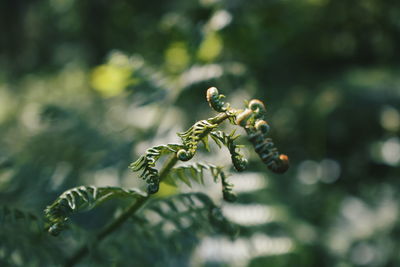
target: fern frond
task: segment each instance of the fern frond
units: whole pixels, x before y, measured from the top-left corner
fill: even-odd
[[[69,190],[60,195],[56,201],[45,209],[45,216],[49,223],[48,228],[49,233],[53,235],[58,235],[63,229],[69,218],[73,213],[90,210],[94,208],[105,201],[119,197],[124,198],[133,197],[131,198],[145,197],[146,194],[136,189],[125,189],[117,187],[105,187],[85,186],[81,186]]]
[[[156,168],[154,168],[157,161],[161,156],[171,153],[176,153],[182,146],[178,144],[170,144],[166,145],[162,145],[153,147],[147,150],[144,155],[134,162],[130,164],[129,168],[134,172],[142,170],[144,171],[140,174],[140,178],[144,179],[148,185],[147,188],[148,193],[152,194],[157,192],[159,188],[159,177],[158,172]]]
[[[233,186],[233,184],[229,183],[227,177],[224,172],[222,172],[220,173],[222,188],[223,199],[229,202],[235,202],[237,198],[236,194],[232,192]]]
[[[164,181],[168,184],[175,186],[177,181],[181,181],[191,187],[191,180],[192,180],[200,184],[204,184],[204,170],[208,170],[215,181],[217,181],[222,170],[223,172],[222,167],[207,163],[196,163],[192,164],[181,166],[174,168],[169,172]]]
[[[228,103],[226,103],[222,100],[226,97],[224,95],[220,94],[219,93],[217,89],[218,88],[212,87],[208,89],[206,95],[207,102],[208,102],[211,108],[218,112],[224,112],[229,109],[230,104]]]
[[[283,173],[287,171],[289,167],[289,159],[287,155],[278,153],[280,152],[275,148],[271,138],[267,138],[270,127],[265,119],[266,111],[265,105],[261,100],[253,99],[247,104],[247,108],[236,115],[236,123],[244,128],[249,137],[249,141],[253,144],[254,149],[270,170],[276,173]]]
[[[226,219],[222,214],[220,210],[207,195],[200,193],[187,193],[164,198],[152,199],[146,206],[146,208],[141,210],[126,223],[122,225],[120,230],[107,238],[102,244],[91,252],[92,257],[82,265],[96,261],[103,264],[111,259],[116,266],[123,266],[127,265],[126,259],[130,258],[137,262],[142,266],[188,266],[193,252],[199,243],[201,238],[205,236],[214,234],[223,235],[233,238],[238,234],[238,227]]]
[[[207,163],[196,163],[188,165],[182,166],[171,169],[171,170],[163,182],[173,186],[177,186],[177,181],[181,181],[190,187],[192,186],[191,181],[194,181],[200,184],[204,184],[204,178],[205,170],[209,171],[215,183],[221,180],[223,198],[227,201],[232,202],[236,200],[236,195],[232,191],[233,185],[227,181],[227,175],[223,172],[223,167]]]
[[[44,234],[43,229],[43,223],[41,218],[32,213],[21,209],[4,206],[0,208],[0,266],[35,266],[56,265],[60,259],[60,252],[53,242],[54,240],[49,238],[49,236]]]
[[[145,213],[152,211],[158,214],[163,219],[158,222],[159,227],[165,224],[172,223],[178,229],[184,229],[189,227],[194,224],[198,226],[201,224],[207,224],[208,221],[211,227],[218,232],[224,233],[233,237],[237,234],[237,230],[233,224],[231,223],[223,216],[221,211],[207,195],[203,193],[189,193],[185,194],[181,194],[170,197],[169,198],[159,199],[149,204],[148,208],[145,211]],[[183,218],[187,221],[182,225]]]
[[[207,120],[202,120],[197,122],[191,127],[186,131],[182,133],[178,133],[178,135],[182,140],[184,148],[178,151],[177,155],[179,160],[183,161],[187,161],[191,159],[195,155],[198,145],[200,141],[207,142],[205,139],[210,132],[218,126],[218,124],[213,123],[212,118]]]
[[[235,131],[228,135],[225,133],[221,131],[214,131],[210,133],[211,137],[220,148],[221,144],[225,145],[228,149],[231,155],[231,159],[234,166],[236,170],[240,172],[245,170],[247,166],[247,161],[244,157],[240,152],[240,148],[241,146],[235,144],[234,141],[240,136],[238,135],[235,136]]]

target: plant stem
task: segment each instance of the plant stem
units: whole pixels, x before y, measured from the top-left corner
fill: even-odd
[[[122,213],[113,221],[97,234],[94,240],[96,244],[102,240],[111,233],[113,232],[129,218],[134,214],[149,200],[150,196],[145,197],[141,196],[136,199],[137,200]],[[66,267],[73,266],[76,264],[88,254],[89,250],[88,246],[84,245],[79,249],[67,260],[65,265]],[[160,180],[164,179],[168,173],[178,161],[176,154],[173,154],[165,163],[161,170],[159,176]]]
[[[142,197],[144,196],[139,196],[134,203],[130,206],[121,214],[101,231],[95,236],[94,241],[96,243],[102,240],[111,233],[113,232],[129,218],[139,210],[148,200],[151,196]],[[88,246],[84,245],[73,254],[66,262],[65,266],[68,267],[73,266],[76,264],[88,254],[89,250]],[[166,177],[168,173],[173,167],[177,163],[178,159],[175,152],[165,163],[161,169],[159,175],[160,182]],[[221,113],[216,116],[210,119],[212,123],[219,124],[231,116],[226,113]],[[205,135],[209,133],[206,131]]]
[[[224,120],[228,119],[231,115],[228,115],[225,111],[224,113],[220,113],[216,116],[210,119],[212,123],[217,124],[221,124]]]

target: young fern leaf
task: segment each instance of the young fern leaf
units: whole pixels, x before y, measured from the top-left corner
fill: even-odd
[[[187,161],[193,158],[201,141],[208,150],[208,136],[213,139],[219,147],[223,145],[227,147],[231,155],[232,162],[236,170],[243,171],[247,165],[247,161],[239,151],[240,146],[234,143],[238,136],[233,132],[228,135],[221,131],[214,131],[223,121],[228,120],[234,125],[238,125],[244,128],[255,150],[271,170],[278,173],[284,173],[288,167],[288,156],[278,153],[271,140],[267,135],[269,127],[265,120],[266,110],[264,104],[259,100],[254,99],[247,103],[246,109],[235,109],[223,101],[224,96],[219,94],[218,90],[214,87],[207,89],[207,101],[213,109],[219,112],[217,116],[204,120],[198,121],[186,131],[177,135],[182,139],[182,144],[172,144],[156,146],[146,150],[145,154],[138,159],[129,166],[133,172],[142,171],[140,175],[147,183],[147,193],[152,194],[158,192],[160,180],[165,178],[166,183],[175,184],[179,179],[190,186],[192,180],[200,183],[204,182],[204,170],[209,170],[215,182],[221,180],[223,197],[228,201],[233,201],[237,198],[232,191],[233,185],[228,182],[227,177],[220,167],[209,164],[196,164],[173,168],[178,160]],[[149,199],[147,195],[139,191],[112,187],[106,187],[98,188],[90,186],[82,186],[66,191],[51,205],[46,208],[45,212],[48,222],[48,231],[55,236],[64,228],[70,216],[74,213],[92,209],[106,200],[116,197],[131,197],[136,199],[130,206],[111,223],[95,236],[98,243],[122,225],[128,218],[132,218]],[[187,224],[194,225],[199,221],[198,215],[205,216],[205,221],[209,222],[214,227],[222,231],[233,233],[234,227],[223,217],[221,212],[210,199],[207,195],[197,193],[177,195],[172,198],[159,200],[158,204],[150,204],[145,211],[152,211],[158,214],[161,220],[154,224],[158,232],[152,231],[140,230],[139,234],[149,232],[158,247],[163,246],[159,238],[168,235],[166,224],[172,224],[177,230],[184,232],[188,229]],[[80,261],[89,251],[88,246],[82,246],[66,263],[71,265]],[[165,163],[159,174],[155,166],[160,157],[167,154],[173,154]],[[148,225],[155,222],[146,218],[136,218],[135,222],[139,230],[141,222],[145,224],[144,229],[149,229]],[[140,248],[144,239],[140,239]]]
[[[147,193],[152,194],[158,192],[160,180],[158,171],[155,167],[156,161],[163,155],[170,153],[176,153],[176,159],[183,161],[187,161],[193,158],[197,150],[199,143],[202,142],[207,150],[209,150],[208,139],[209,134],[218,146],[225,145],[228,149],[231,155],[231,159],[234,166],[237,171],[243,171],[247,165],[247,161],[239,150],[240,146],[235,145],[234,141],[239,136],[235,136],[234,132],[228,135],[221,131],[214,131],[223,120],[228,119],[232,124],[241,126],[245,129],[254,148],[268,168],[277,173],[284,173],[288,168],[288,156],[278,153],[273,146],[271,139],[266,137],[269,127],[265,120],[266,110],[264,104],[260,100],[254,99],[247,103],[247,108],[243,110],[231,108],[229,103],[223,101],[224,96],[219,94],[218,90],[214,87],[207,89],[207,100],[212,108],[221,113],[215,117],[203,120],[197,122],[185,132],[178,134],[182,141],[182,145],[176,144],[162,145],[150,148],[136,161],[129,166],[134,171],[138,171],[142,170],[140,177],[146,181],[147,185]],[[190,185],[189,181],[180,169],[179,173],[182,181]]]
[[[176,144],[169,144],[167,145],[162,145],[153,147],[147,150],[144,155],[134,162],[130,164],[129,168],[135,172],[143,170],[141,174],[140,173],[140,178],[144,179],[147,184],[147,190],[150,195],[157,192],[159,188],[159,175],[155,165],[158,159],[162,156],[171,153],[175,153],[183,146]]]
[[[237,171],[240,172],[244,171],[247,166],[247,161],[244,157],[240,152],[240,147],[243,147],[238,145],[237,145],[233,142],[240,136],[238,135],[235,136],[235,131],[228,135],[225,133],[221,131],[215,131],[210,133],[211,138],[212,138],[219,147],[221,147],[221,144],[225,145],[228,149],[231,155],[231,157],[232,163]]]
[[[45,209],[45,215],[49,225],[47,227],[50,234],[57,235],[64,229],[70,216],[74,213],[91,210],[105,201],[118,197],[125,198],[134,198],[145,197],[146,194],[136,189],[125,189],[117,187],[105,187],[85,186],[81,186],[66,191],[62,194],[59,197],[56,201]]]
[[[216,166],[212,164],[204,163],[197,163],[189,165],[182,166],[171,169],[171,170],[163,182],[177,187],[177,181],[181,181],[190,187],[191,187],[191,180],[196,182],[200,184],[204,184],[204,171],[207,169],[213,178],[214,182],[221,180],[223,197],[227,201],[232,202],[236,200],[236,195],[232,191],[233,185],[227,181],[227,176],[224,172],[222,166]]]
[[[233,186],[233,184],[229,183],[227,177],[224,172],[221,172],[220,174],[222,186],[222,192],[224,200],[228,201],[229,202],[234,202],[238,199],[237,198],[236,194],[232,192]]]
[[[241,126],[245,129],[250,141],[253,145],[254,149],[260,157],[270,170],[276,173],[282,173],[286,172],[289,167],[289,160],[286,154],[279,154],[278,150],[275,148],[271,138],[267,138],[270,127],[266,121],[264,120],[265,118],[266,109],[263,103],[260,100],[254,99],[248,103],[248,107],[236,117],[236,123]]]
[[[111,257],[113,260],[113,264],[117,266],[126,266],[128,257],[134,260],[135,263],[140,261],[140,266],[189,266],[190,257],[203,236],[215,234],[227,236],[233,239],[238,233],[239,228],[224,217],[219,209],[208,196],[202,193],[188,193],[168,197],[149,200],[146,208],[141,210],[135,215],[130,217],[128,223],[124,224],[120,230],[106,240],[102,247],[93,253],[93,258],[84,263],[92,264],[95,259],[99,262],[107,262]]]
[[[269,130],[269,127],[266,121],[266,109],[264,103],[257,99],[253,99],[246,103],[247,107],[243,110],[231,108],[229,104],[221,100],[225,97],[219,94],[218,90],[214,87],[212,87],[207,90],[207,100],[213,109],[219,112],[223,112],[229,116],[229,120],[232,124],[242,126],[246,131],[249,137],[250,142],[253,144],[255,150],[259,155],[262,160],[268,167],[272,171],[276,173],[284,173],[289,167],[289,160],[287,156],[283,154],[280,154],[274,146],[271,139],[266,137]]]
[[[183,161],[187,161],[191,159],[195,155],[199,142],[202,141],[208,148],[207,143],[208,139],[206,139],[208,134],[219,125],[214,123],[213,123],[211,118],[207,120],[202,120],[197,122],[191,127],[186,131],[182,133],[178,133],[178,135],[182,140],[184,147],[183,149],[179,150],[177,156],[179,160]]]
[[[207,90],[206,99],[209,104],[215,111],[220,112],[224,112],[228,110],[230,105],[228,104],[230,103],[226,103],[222,100],[226,97],[224,95],[220,94],[219,93],[217,89],[218,88],[212,87]]]
[[[222,167],[211,164],[205,163],[195,163],[190,165],[180,166],[172,169],[166,177],[164,181],[168,184],[175,186],[177,181],[181,181],[191,187],[190,179],[200,184],[204,184],[204,171],[207,170],[209,171],[214,180],[217,180],[219,175],[222,171]]]

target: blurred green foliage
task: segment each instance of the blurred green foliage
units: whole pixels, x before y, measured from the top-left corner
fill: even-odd
[[[213,115],[205,100],[205,89],[215,85],[238,107],[244,99],[257,98],[266,101],[273,139],[281,151],[290,157],[291,167],[285,176],[271,175],[251,150],[250,173],[232,177],[239,194],[238,205],[222,204],[224,213],[241,226],[241,234],[235,242],[220,236],[194,237],[177,233],[172,242],[167,241],[143,262],[157,266],[400,266],[399,180],[400,174],[400,53],[400,2],[393,0],[253,0],[146,1],[6,0],[0,2],[0,201],[3,207],[15,208],[42,217],[42,210],[66,189],[82,185],[115,186],[137,186],[138,180],[126,167],[149,146],[177,141],[176,132],[182,131],[197,120]],[[60,264],[112,217],[117,206],[115,202],[93,212],[76,217],[71,230],[54,239],[35,228],[4,219],[0,221],[0,266],[47,266]],[[131,267],[134,247],[141,244],[151,252],[153,248],[142,238],[135,241],[135,230],[127,225],[121,231],[92,252],[81,266],[109,266],[113,263]],[[210,162],[228,163],[230,157],[212,148],[212,153],[197,157]],[[211,184],[207,192],[219,199]],[[174,190],[169,189],[161,194],[170,195]],[[112,253],[101,254],[112,246]],[[12,213],[3,211],[4,218]],[[175,244],[183,244],[178,251]]]

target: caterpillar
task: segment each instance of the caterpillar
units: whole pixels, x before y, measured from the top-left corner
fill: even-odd
[[[228,110],[229,106],[229,104],[224,102],[222,99],[226,97],[225,96],[221,94],[219,94],[218,89],[215,87],[210,87],[207,91],[206,96],[208,104],[209,102],[210,107],[219,112],[224,112]]]
[[[267,138],[267,135],[270,129],[270,127],[267,122],[263,118],[265,117],[266,111],[265,105],[260,100],[254,99],[249,102],[248,107],[243,111],[237,115],[236,120],[236,124],[244,127],[249,137],[249,140],[252,144],[256,152],[262,160],[267,166],[270,170],[276,173],[285,173],[289,166],[289,160],[287,155],[283,154],[279,154],[278,150],[275,148],[271,138]]]
[[[202,120],[197,122],[190,128],[185,132],[177,134],[182,140],[184,147],[177,152],[177,156],[179,160],[183,161],[187,161],[193,158],[198,146],[198,143],[205,137],[215,128],[219,125],[217,124],[213,124],[207,120]]]

